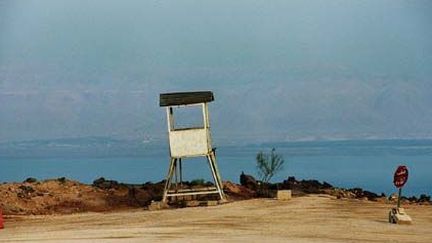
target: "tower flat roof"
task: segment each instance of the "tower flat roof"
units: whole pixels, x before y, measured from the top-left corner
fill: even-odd
[[[205,103],[210,102],[214,100],[214,97],[213,92],[209,91],[198,91],[196,92],[184,92],[166,93],[160,94],[160,105],[161,107],[168,106],[185,105],[190,104]]]

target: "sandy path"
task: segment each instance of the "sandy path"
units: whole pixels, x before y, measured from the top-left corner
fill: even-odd
[[[111,213],[86,213],[62,216],[31,216],[8,219],[6,229],[0,231],[0,242],[17,241],[33,241],[45,242],[50,240],[54,242],[117,241],[131,242],[156,241],[190,241],[195,242],[222,241],[237,242],[241,241],[256,242],[281,241],[304,242],[314,241],[325,242],[362,242],[366,241],[381,242],[385,241],[400,242],[432,242],[432,206],[405,206],[407,212],[414,220],[413,225],[392,225],[387,223],[387,216],[389,205],[371,202],[338,200],[323,196],[310,196],[297,198],[287,202],[260,199],[236,202],[214,207],[204,207],[157,211],[136,210]]]

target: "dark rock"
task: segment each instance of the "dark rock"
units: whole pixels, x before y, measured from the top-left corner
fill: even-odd
[[[30,177],[28,178],[23,182],[26,183],[33,183],[37,182],[37,179],[35,178]]]
[[[322,188],[322,184],[319,181],[315,180],[302,180],[300,183],[302,191],[306,193],[320,193]]]
[[[330,184],[326,182],[320,183],[319,181],[315,180],[306,180],[298,181],[292,176],[291,176],[287,178],[289,179],[283,181],[283,183],[279,184],[278,185],[278,189],[286,189],[293,190],[293,194],[302,195],[300,194],[315,193],[325,193],[325,191],[323,190],[329,189],[333,189],[334,187]]]
[[[418,202],[430,202],[431,200],[431,196],[428,196],[424,194],[421,194],[419,200],[418,198]]]
[[[413,203],[414,203],[418,202],[418,199],[414,196],[407,198],[408,200],[409,201]]]
[[[19,189],[23,192],[27,194],[30,194],[36,191],[32,188],[34,187],[22,185],[18,187],[20,188]]]
[[[366,197],[368,198],[366,199],[373,201],[377,201],[377,198],[379,198],[378,194],[377,194],[373,192],[368,191],[364,190],[366,191],[363,191],[363,195]]]
[[[359,199],[363,198],[367,198],[368,200],[375,201],[376,201],[378,197],[379,199],[379,195],[373,192],[367,191],[360,188],[354,188],[347,190],[355,195],[355,198]]]
[[[191,186],[208,186],[206,187],[214,186],[214,184],[213,183],[209,181],[205,181],[204,179],[197,179],[193,180],[189,182],[183,182],[183,184]]]
[[[347,191],[349,191],[355,194],[356,196],[361,197],[363,196],[363,189],[361,188],[352,188]]]
[[[32,195],[35,191],[33,187],[29,186],[22,185],[20,186],[19,187],[20,191],[17,192],[17,196],[20,198],[24,198],[29,199],[34,195]]]
[[[363,189],[361,188],[350,188],[352,189],[348,189],[348,191],[353,193],[355,197],[356,198],[361,199],[359,198],[363,198],[365,197],[363,193]]]
[[[61,183],[65,183],[66,182],[66,178],[65,177],[61,177],[56,180],[59,181]]]
[[[150,204],[153,199],[154,201],[155,197],[151,190],[144,190],[140,188],[130,187],[128,189],[128,196],[130,200],[131,200],[129,204],[132,205],[136,204],[137,205],[142,206],[146,206]]]
[[[195,179],[191,181],[190,184],[192,186],[204,186],[205,182],[206,183],[204,179]]]
[[[330,184],[324,181],[322,185],[322,188],[325,189],[330,189],[334,187]]]
[[[280,184],[278,185],[279,189],[290,190],[294,189],[296,187],[294,186],[298,184],[298,182],[295,178],[294,176],[289,176],[287,180],[285,180]]]
[[[158,201],[162,200],[163,190],[164,192],[165,181],[163,181],[153,184],[149,184],[143,185],[142,184],[141,189],[147,191],[151,196],[152,200],[157,201]]]
[[[242,172],[242,174],[240,176],[240,184],[245,187],[252,190],[257,190],[258,186],[258,183],[254,177],[250,175],[244,174],[244,172]]]
[[[119,184],[117,181],[113,180],[107,180],[103,177],[100,178],[95,180],[94,180],[92,185],[95,187],[96,187],[103,189],[107,189],[116,188],[120,185]]]

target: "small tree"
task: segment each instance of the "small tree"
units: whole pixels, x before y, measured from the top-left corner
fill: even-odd
[[[267,184],[275,174],[283,169],[284,160],[282,155],[275,153],[275,148],[272,148],[271,152],[270,154],[261,152],[258,153],[256,157],[258,175],[263,183]]]

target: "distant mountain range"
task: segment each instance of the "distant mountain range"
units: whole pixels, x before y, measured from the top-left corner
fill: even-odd
[[[67,138],[36,140],[6,142],[0,143],[0,158],[8,158],[67,157],[120,157],[125,156],[129,157],[142,156],[159,156],[163,154],[168,155],[168,145],[166,141],[148,140],[135,140],[119,139],[107,137],[84,137],[82,138]],[[291,141],[271,142],[244,144],[237,144],[223,143],[218,145],[225,151],[229,153],[230,148],[242,148],[252,153],[266,147],[273,147],[283,151],[290,151],[294,154],[299,153],[310,154],[311,150],[315,151],[319,148],[320,153],[338,154],[342,150],[344,154],[349,153],[355,153],[361,150],[363,152],[367,150],[371,152],[384,150],[389,151],[389,148],[395,151],[410,151],[414,153],[428,153],[432,152],[432,139],[374,139],[352,140],[338,140]]]
[[[139,156],[145,154],[161,153],[163,150],[167,151],[167,146],[159,142],[153,142],[146,140],[132,140],[118,139],[107,137],[85,137],[83,138],[63,138],[55,139],[33,140],[8,142],[0,143],[0,157],[34,157],[79,156],[101,157],[108,156]]]

